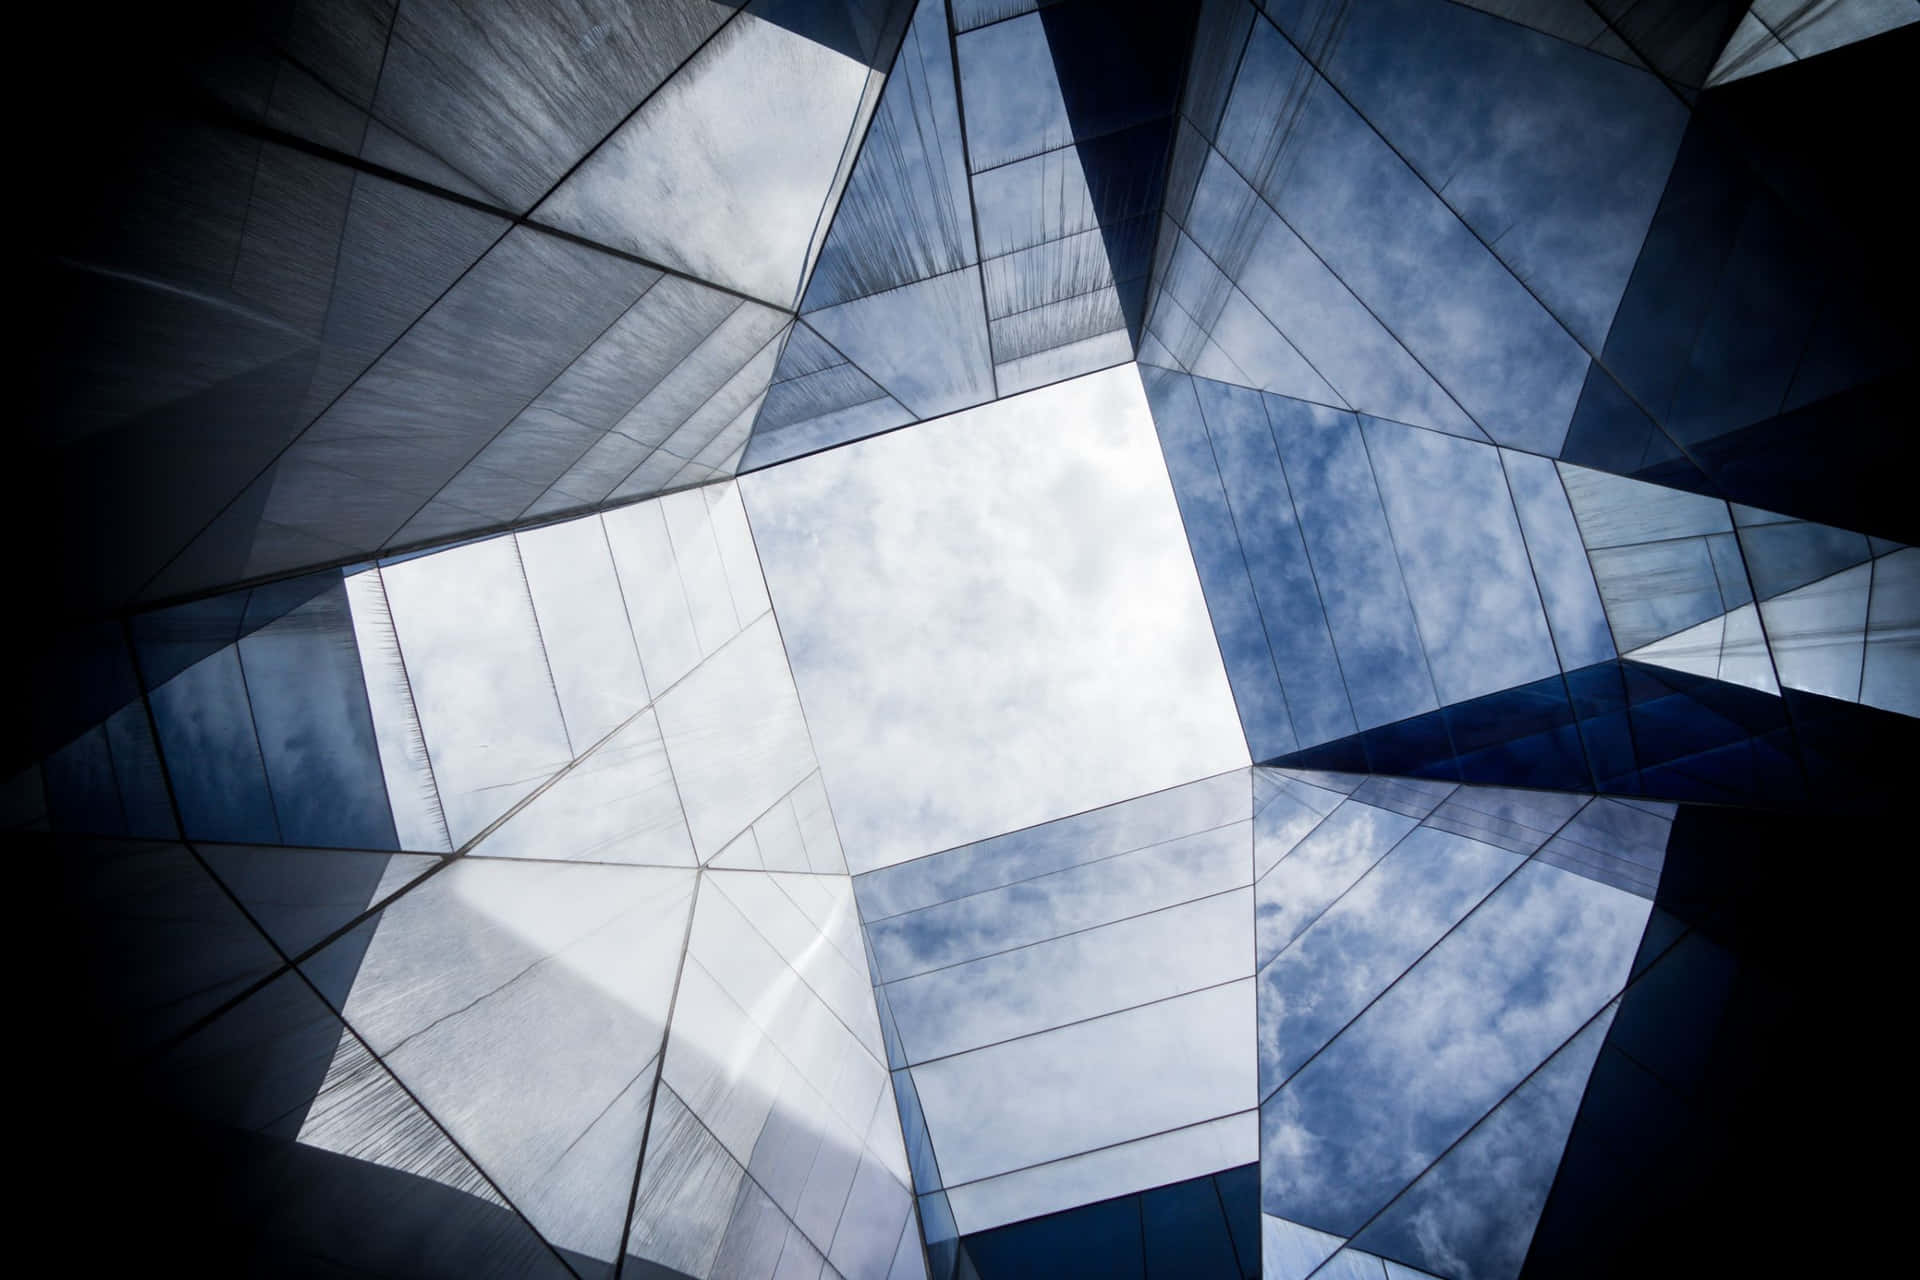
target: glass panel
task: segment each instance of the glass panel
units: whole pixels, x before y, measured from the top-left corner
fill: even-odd
[[[1299,745],[1311,745],[1351,734],[1355,726],[1344,679],[1297,520],[1288,477],[1278,454],[1262,397],[1212,381],[1196,380],[1195,385],[1256,594],[1267,639]],[[1255,751],[1260,758],[1270,758],[1292,748]]]
[[[647,703],[648,694],[605,530],[599,519],[584,519],[518,533],[515,538],[569,739],[577,754],[599,742]]]
[[[1673,805],[1634,803],[1603,797],[1588,805],[1541,849],[1538,860],[1651,899],[1660,879],[1673,817]]]
[[[794,947],[804,934],[791,923],[792,909],[767,893],[766,877],[749,873],[716,873],[703,888],[677,996],[664,1078],[756,1183],[819,1245],[832,1245],[835,1221],[859,1173],[863,1153],[882,1143],[888,1163],[905,1164],[896,1125],[874,1126],[877,1109],[891,1106],[886,1070],[767,938],[768,927]],[[817,979],[829,972],[817,937],[795,955]],[[889,1222],[884,1256],[890,1259],[899,1223]],[[743,896],[749,915],[724,890]],[[898,1191],[904,1214],[906,1191]]]
[[[713,872],[707,879],[706,890],[724,895],[804,982],[862,1043],[876,1060],[884,1056],[870,983],[862,962],[849,958],[834,945],[820,945],[833,939],[795,903],[788,889],[799,877],[781,877],[745,872]],[[827,890],[836,898],[834,918],[850,921],[853,908],[842,879]]]
[[[1066,1209],[1178,1179],[1239,1165],[1258,1157],[1257,1113],[1247,1111],[953,1187],[947,1193],[957,1225],[964,1235],[1045,1213]]]
[[[788,307],[796,300],[816,224],[825,210],[869,77],[864,62],[749,10],[734,18],[675,75],[671,91],[652,96],[550,194],[534,213],[542,221],[775,304]]]
[[[458,848],[573,758],[514,540],[508,537],[488,540],[385,566],[380,572],[416,710],[453,843]]]
[[[237,644],[249,702],[282,838],[286,843],[386,849],[397,843],[354,634],[349,597],[338,574],[323,575],[324,588],[316,593],[310,579],[260,588],[251,592],[247,633]],[[261,612],[278,615],[260,626]]]
[[[1437,0],[1388,0],[1341,24],[1324,50],[1316,43],[1317,63],[1370,123],[1500,258],[1590,349],[1599,350],[1632,271],[1688,119],[1684,103],[1651,74]],[[1589,176],[1598,169],[1612,175],[1604,190],[1595,190]],[[1516,112],[1529,122],[1523,132],[1512,127]]]
[[[1760,603],[1761,618],[1783,685],[1850,701],[1858,701],[1862,680],[1865,639],[1874,566],[1866,563]]]
[[[1502,1096],[1621,989],[1651,905],[1639,898],[1537,862],[1525,865],[1262,1107],[1263,1208],[1343,1233],[1356,1230]],[[1310,1151],[1310,1161],[1285,1159],[1283,1153]]]
[[[1292,489],[1296,510],[1348,687],[1356,720],[1363,730],[1432,709],[1438,704],[1377,486],[1356,417],[1299,401],[1268,397],[1268,415]]]
[[[803,323],[795,325],[758,418],[741,469],[752,470],[823,448],[872,435],[912,420],[913,414]]]
[[[1318,1280],[1383,1280],[1382,1259],[1351,1247],[1344,1247],[1314,1273]]]
[[[1552,461],[1504,449],[1500,455],[1562,669],[1569,669],[1611,659],[1615,654],[1611,633],[1568,499]]]
[[[1263,877],[1276,860],[1288,853],[1341,804],[1341,794],[1312,784],[1295,771],[1256,769],[1254,773],[1255,802],[1255,879]]]
[[[1161,279],[1165,297],[1178,304],[1207,336],[1208,343],[1190,363],[1193,373],[1321,404],[1347,405],[1297,349],[1189,236],[1182,232],[1173,243],[1171,260]]]
[[[1141,375],[1216,638],[1252,759],[1271,760],[1299,745],[1271,648],[1266,623],[1254,591],[1249,565],[1223,485],[1216,452],[1198,404],[1195,379],[1142,366]]]
[[[739,1191],[745,1173],[670,1089],[663,1084],[656,1094],[627,1245],[627,1256],[693,1275],[707,1275],[739,1207]]]
[[[281,838],[256,732],[238,649],[232,645],[207,657],[151,691],[149,699],[186,835],[191,838],[274,843]]]
[[[1124,855],[1098,861],[881,920],[867,919],[867,929],[882,979],[889,981],[1246,885],[1250,875],[1249,830],[1242,823],[1175,839]]]
[[[1069,343],[995,365],[995,375],[1002,395],[1010,395],[1126,363],[1133,357],[1132,345],[1125,328],[1116,328],[1092,337]]]
[[[957,45],[971,166],[976,172],[1060,147],[1073,141],[1073,129],[1043,22],[1039,14],[1030,14],[958,36]]]
[[[456,0],[430,0],[400,7],[381,70],[374,112],[402,135],[487,187],[496,200],[523,212],[681,63],[727,17],[726,10],[686,0],[651,5],[642,13],[608,0],[596,0],[563,10],[514,11],[512,20],[479,25],[470,10]]]
[[[807,314],[808,324],[919,418],[935,417],[995,397],[984,304],[978,268],[971,267]]]
[[[1264,1212],[1262,1218],[1262,1280],[1304,1280],[1338,1251],[1344,1242],[1341,1237],[1318,1231]]]
[[[1752,577],[1754,590],[1762,601],[1867,561],[1871,554],[1867,538],[1859,533],[1801,521],[1776,521],[1749,524],[1743,518],[1737,539],[1748,572]],[[1751,508],[1741,508],[1737,515],[1749,514]]]
[[[717,467],[745,442],[759,399],[773,379],[779,355],[779,339],[788,321],[784,313],[744,302],[692,355],[663,380],[619,423],[616,430],[633,438],[659,442],[662,453]],[[613,490],[624,497],[646,490],[638,483],[644,472],[638,472]],[[709,478],[704,472],[695,477],[673,473],[673,482],[682,485]],[[651,457],[649,464],[666,465]]]
[[[1562,829],[1589,803],[1588,795],[1469,786],[1454,791],[1427,819],[1424,826],[1450,832],[1521,855],[1531,854]]]
[[[1506,876],[1519,867],[1522,858],[1481,843],[1423,827],[1414,831],[1331,905],[1260,973],[1261,1094],[1264,1098],[1290,1077],[1375,996],[1386,989]]]
[[[1555,673],[1559,666],[1506,479],[1495,448],[1367,419],[1362,429],[1441,703],[1455,703]]]
[[[1589,553],[1594,575],[1617,644],[1624,653],[1678,632],[1723,612],[1724,602],[1706,539],[1690,538],[1631,546],[1602,548]]]
[[[1549,455],[1558,452],[1587,371],[1587,355],[1345,101],[1303,63],[1283,36],[1268,24],[1256,23],[1220,131],[1219,149],[1330,267],[1406,345],[1497,442]],[[1440,295],[1451,300],[1447,309],[1430,305]]]
[[[1562,463],[1557,465],[1586,547],[1591,549],[1636,544],[1733,530],[1727,504],[1720,500]]]
[[[1919,20],[1920,15],[1898,0],[1845,0],[1810,11],[1778,0],[1756,0],[1751,11],[1799,58],[1807,58]]]
[[[1252,981],[1246,980],[915,1067],[914,1077],[945,1178],[956,1184],[1244,1110],[1254,1097]]]
[[[911,1218],[912,1194],[870,1153],[861,1160],[839,1214],[827,1255],[829,1264],[848,1277],[884,1277],[893,1262],[903,1223]]]
[[[694,876],[691,871],[460,859],[306,962],[305,971],[408,1088],[554,1245],[609,1263],[615,1261],[680,952]]]
[[[1183,105],[1183,114],[1209,134],[1216,127],[1227,98],[1254,15],[1235,0],[1202,0]]]
[[[1259,963],[1263,966],[1308,926],[1313,920],[1413,830],[1419,821],[1356,801],[1346,801],[1276,864],[1257,884]]]
[[[1920,716],[1920,550],[1905,548],[1881,557],[1873,563],[1867,637],[1859,699],[1864,703],[1911,716]]]
[[[854,882],[864,918],[871,923],[892,916],[1242,821],[1246,819],[1248,799],[1245,773],[1238,771],[1161,791],[859,876]]]
[[[1618,1007],[1617,1001],[1598,1014],[1355,1238],[1354,1245],[1412,1259],[1434,1271],[1471,1280],[1512,1280],[1520,1274],[1535,1226],[1546,1201],[1595,1062]]]
[[[977,261],[946,11],[940,0],[921,0],[868,130],[807,290],[803,308],[812,310],[954,270]]]
[[[296,956],[438,866],[442,860],[431,855],[205,844],[199,847],[200,856],[274,943],[289,956]]]
[[[1243,888],[918,975],[889,985],[886,993],[910,1062],[936,1058],[1248,976],[1252,966],[1252,895]],[[1117,875],[1125,858],[1099,865]]]
[[[995,257],[1104,226],[1116,228],[1133,220],[1147,219],[1139,238],[1152,237],[1152,219],[1159,211],[1158,172],[1165,155],[1166,125],[1154,123],[1069,147],[1064,147],[974,174],[973,186],[981,239],[987,257]],[[1148,246],[1135,241],[1131,251],[1110,256],[1113,275],[1123,278],[1145,273]]]
[[[1195,243],[1246,295],[1252,306],[1271,320],[1337,394],[1336,402],[1374,415],[1430,427],[1474,439],[1486,439],[1470,417],[1331,270],[1217,152],[1207,148],[1184,228]]]
[[[658,696],[684,677],[704,656],[693,624],[684,587],[660,503],[650,502],[605,512],[601,519],[612,551],[623,600],[649,688]]]
[[[227,1139],[208,1143],[202,1158],[227,1150],[236,1132],[252,1138],[233,1155],[214,1158],[219,1174],[244,1181],[249,1193],[271,1208],[248,1223],[258,1258],[300,1258],[305,1265],[362,1273],[454,1277],[568,1276],[572,1274],[435,1122],[298,976],[286,973],[173,1049],[155,1065],[156,1087],[168,1101]]]
[[[518,227],[506,235],[319,417],[280,462],[264,518],[354,546],[372,546],[392,536],[505,426],[517,409],[532,400],[637,299],[656,275],[644,267],[553,236]],[[365,507],[354,519],[372,529],[380,518],[391,522],[372,542],[350,538],[339,526],[344,489]],[[378,485],[386,494],[378,504],[358,490]],[[487,513],[497,520],[519,514],[514,509]]]
[[[696,853],[703,860],[720,850],[815,767],[813,752],[777,626],[770,615],[764,615],[658,699],[656,710]]]
[[[379,570],[371,569],[346,574],[345,587],[387,796],[400,848],[451,852],[452,845],[407,674]]]
[[[509,814],[469,851],[471,856],[655,865],[694,866],[695,858],[664,744],[652,710],[638,713]]]

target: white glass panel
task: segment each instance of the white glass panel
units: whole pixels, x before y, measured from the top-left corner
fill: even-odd
[[[422,735],[379,572],[371,569],[345,575],[345,583],[387,794],[401,848],[448,852],[452,849]]]
[[[568,762],[572,755],[513,538],[503,536],[384,566],[381,573],[453,845],[458,847]]]
[[[471,850],[471,856],[690,866],[694,863],[693,851],[653,711],[640,712],[487,835]]]
[[[1339,1250],[1344,1242],[1342,1237],[1319,1231],[1263,1212],[1262,1219],[1262,1280],[1304,1280],[1325,1261]]]
[[[1860,565],[1760,603],[1761,618],[1782,682],[1787,686],[1853,702],[1859,700],[1873,565]]]
[[[650,691],[656,698],[696,666],[702,653],[660,502],[649,502],[605,512],[601,517],[612,549],[623,597]]]
[[[1874,562],[1867,641],[1860,699],[1867,704],[1913,716],[1920,716],[1920,549],[1906,548],[1884,556]]]
[[[1241,889],[910,978],[887,986],[887,997],[910,1062],[920,1062],[1251,975],[1253,957],[1253,911],[1251,890]]]
[[[1255,1099],[1253,983],[1247,980],[923,1065],[912,1070],[945,1178],[953,1185],[1245,1110]]]
[[[319,953],[303,966],[322,991],[339,1000],[347,1020],[546,1237],[557,1245],[609,1263],[615,1259],[652,1082],[674,980],[694,876],[691,871],[466,859],[396,899],[380,916]]]
[[[1247,1111],[949,1189],[947,1194],[959,1231],[968,1233],[1250,1163],[1258,1158],[1258,1113]]]
[[[1310,922],[1416,826],[1416,820],[1349,799],[1257,883],[1259,957],[1262,965],[1306,928]]]
[[[782,797],[816,765],[776,623],[770,613],[764,615],[657,700],[656,710],[696,850],[702,858],[710,857]]]
[[[868,924],[868,933],[883,979],[892,980],[1245,885],[1250,875],[1248,829],[1244,823],[1201,833]]]
[[[576,754],[582,753],[647,703],[648,693],[602,522],[591,517],[518,533],[516,539],[571,743]]]
[[[733,20],[537,208],[535,218],[782,306],[795,302],[813,234],[835,179],[868,79],[868,67],[829,46],[746,12]]]

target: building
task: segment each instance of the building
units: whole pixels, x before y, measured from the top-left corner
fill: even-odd
[[[1314,0],[1172,4],[977,0],[290,1],[170,12],[38,14],[23,47],[83,55],[73,101],[29,118],[30,418],[18,487],[19,711],[3,776],[12,864],[24,872],[20,1089],[41,1238],[93,1269],[81,1220],[116,1254],[217,1275],[1464,1277],[1853,1272],[1893,1193],[1852,1158],[1895,1110],[1898,895],[1887,891],[1920,714],[1920,559],[1912,494],[1915,257],[1906,203],[1916,0]]]

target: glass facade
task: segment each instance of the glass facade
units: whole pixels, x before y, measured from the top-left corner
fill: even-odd
[[[290,1],[33,19],[35,45],[89,50],[91,95],[25,144],[58,197],[29,205],[29,409],[17,520],[16,708],[0,767],[0,822],[36,941],[18,961],[18,1104],[36,1231],[75,1259],[221,1275],[986,1280],[1029,1276],[1305,1280],[1870,1273],[1832,1224],[1889,1215],[1845,1144],[1882,1130],[1905,1086],[1879,1040],[1907,968],[1889,875],[1920,742],[1920,527],[1912,492],[1919,272],[1898,186],[1904,87],[1920,64],[1916,0],[575,0]]]

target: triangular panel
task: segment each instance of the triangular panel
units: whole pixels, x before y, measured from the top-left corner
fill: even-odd
[[[553,1243],[610,1271],[615,1261],[689,911],[693,871],[467,859],[429,879],[302,964],[307,974],[416,1097]]]

